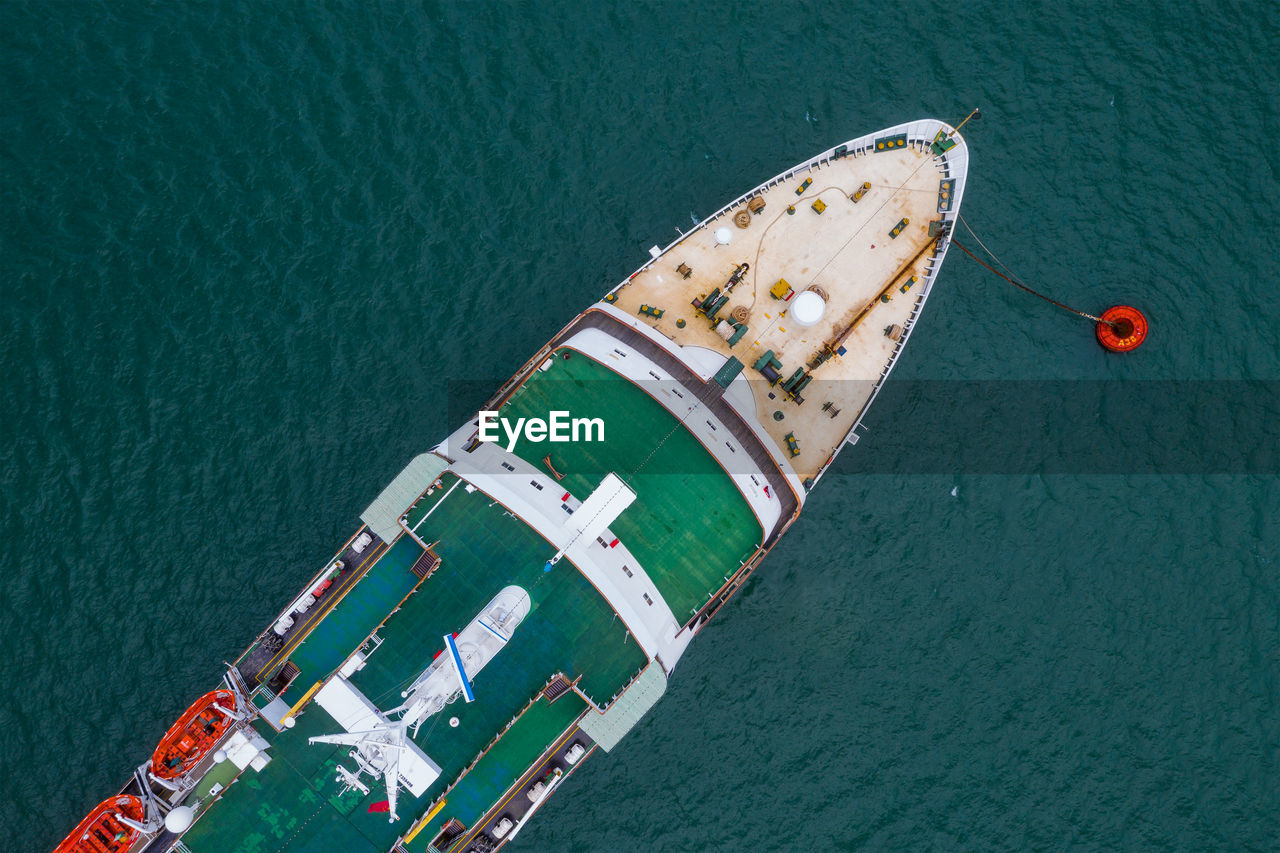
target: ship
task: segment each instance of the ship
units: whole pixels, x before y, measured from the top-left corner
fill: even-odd
[[[70,832],[56,853],[346,851],[350,853],[481,853],[507,845],[590,757],[611,751],[659,702],[687,647],[746,582],[793,523],[837,456],[864,434],[863,420],[916,326],[945,256],[965,186],[969,152],[957,125],[922,119],[844,142],[759,184],[679,236],[553,336],[465,422],[436,446],[410,460],[360,516],[361,524],[225,673],[166,733],[150,759]]]

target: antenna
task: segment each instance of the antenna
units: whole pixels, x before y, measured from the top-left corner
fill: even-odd
[[[975,120],[980,120],[982,116],[979,108],[974,108],[971,113],[962,120],[948,136],[949,137],[955,135],[968,122],[972,119]]]

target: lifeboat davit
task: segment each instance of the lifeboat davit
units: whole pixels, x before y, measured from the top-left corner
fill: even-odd
[[[179,777],[195,766],[199,761],[221,737],[232,722],[232,717],[217,707],[229,712],[236,711],[236,696],[231,690],[217,690],[204,695],[191,706],[165,734],[152,756],[151,771],[157,778],[170,779]]]
[[[138,839],[139,831],[120,821],[121,816],[141,823],[144,815],[142,800],[136,796],[118,795],[101,803],[82,820],[76,827],[55,849],[54,853],[119,853],[128,849]]]

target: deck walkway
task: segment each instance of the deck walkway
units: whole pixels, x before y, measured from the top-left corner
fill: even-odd
[[[355,552],[352,546],[355,536],[347,542],[336,557],[349,567],[309,610],[305,617],[298,619],[282,638],[273,632],[273,621],[236,663],[244,681],[251,687],[268,680],[293,649],[305,641],[314,627],[319,624],[352,587],[362,579],[365,573],[381,557],[386,543],[374,534],[372,542],[359,553]]]

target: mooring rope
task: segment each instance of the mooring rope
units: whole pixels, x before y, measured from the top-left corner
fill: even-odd
[[[991,272],[1019,288],[1052,304],[1057,307],[1097,323],[1102,323],[1115,328],[1114,323],[1083,311],[1073,308],[1031,288],[1013,276],[1012,271],[1002,272],[989,264],[953,237],[950,241],[967,255]],[[1006,270],[1008,269],[985,245],[965,221],[960,217],[960,221],[968,232],[974,239],[993,260]]]

